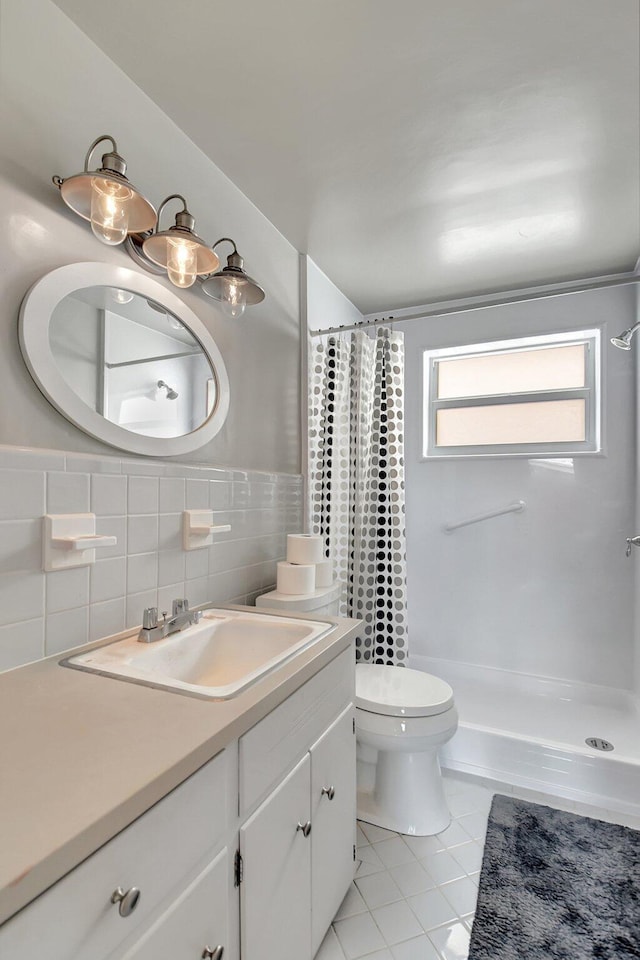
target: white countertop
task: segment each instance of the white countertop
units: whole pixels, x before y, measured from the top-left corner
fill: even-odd
[[[0,675],[0,924],[6,920],[128,825],[230,743],[239,737],[347,647],[356,633],[360,621],[322,617],[338,625],[335,630],[233,699],[224,701],[208,701],[59,666],[69,652]]]

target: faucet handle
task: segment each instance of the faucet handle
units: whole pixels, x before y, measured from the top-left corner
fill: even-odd
[[[158,624],[158,611],[156,607],[149,607],[144,610],[143,615],[143,620],[142,625],[143,629],[154,629]]]
[[[179,598],[172,601],[172,617],[176,617],[189,611],[189,603],[188,599],[184,598]]]

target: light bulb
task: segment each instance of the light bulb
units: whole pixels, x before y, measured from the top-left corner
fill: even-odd
[[[243,315],[246,306],[244,286],[237,283],[232,279],[227,279],[225,297],[223,301],[223,308],[226,314],[232,318],[237,318]]]
[[[112,295],[115,302],[119,304],[126,304],[130,302],[134,299],[134,294],[129,291],[121,289],[116,289]]]
[[[128,230],[130,201],[133,195],[132,191],[124,185],[98,177],[93,177],[91,183],[91,225],[94,235],[102,242],[109,245],[117,245],[125,240]]]
[[[169,279],[173,284],[181,288],[187,288],[194,284],[197,274],[197,245],[185,238],[168,238],[167,270]]]

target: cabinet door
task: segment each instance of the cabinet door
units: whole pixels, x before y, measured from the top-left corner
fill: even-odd
[[[354,708],[350,705],[311,748],[311,820],[313,824],[311,852],[312,862],[312,956],[316,952],[348,889],[354,874],[353,846],[355,842],[356,818],[356,761],[355,757]]]
[[[243,960],[311,960],[310,914],[311,910],[310,878],[311,840],[313,833],[306,837],[297,824],[306,824],[310,818],[310,760],[308,754],[240,829],[240,848],[243,859],[243,879],[241,885],[241,948]]]
[[[213,952],[218,945],[223,947],[223,960],[237,960],[229,946],[229,901],[231,896],[236,896],[232,883],[228,854],[226,848],[180,895],[167,912],[163,914],[137,944],[123,954],[121,960],[201,960],[206,946]]]

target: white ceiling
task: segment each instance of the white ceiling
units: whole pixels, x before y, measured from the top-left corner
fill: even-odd
[[[639,0],[316,0],[245,0],[234,4],[208,0],[57,0],[57,4],[125,71],[241,189],[299,250],[306,253],[364,313],[495,290],[633,269],[640,252],[640,187]]]

